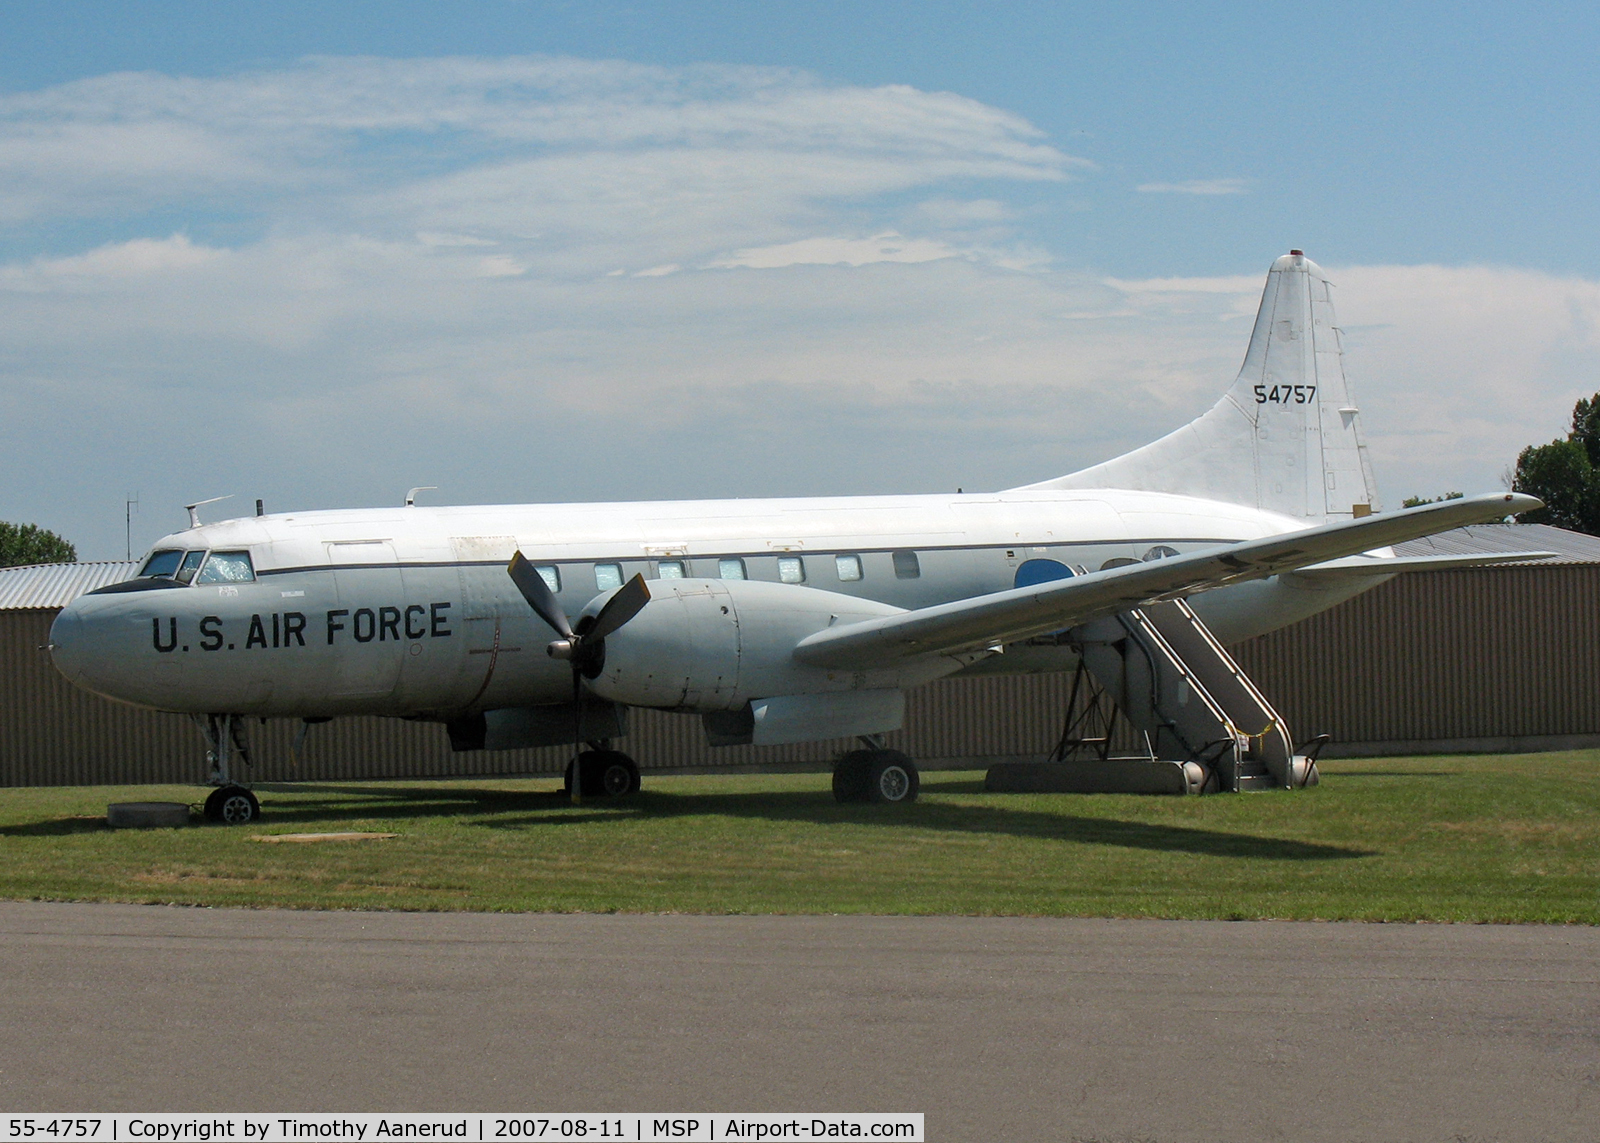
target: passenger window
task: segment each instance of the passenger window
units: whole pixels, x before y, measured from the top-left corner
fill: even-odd
[[[206,553],[202,551],[192,551],[185,554],[181,564],[173,577],[179,582],[187,584],[192,581]]]
[[[862,579],[862,564],[859,556],[852,554],[836,556],[836,566],[838,578],[841,582],[854,582]]]
[[[553,565],[537,565],[535,569],[544,580],[551,592],[561,592],[561,578],[559,568]]]
[[[172,577],[179,566],[183,553],[177,550],[153,551],[138,574],[143,577]]]
[[[596,586],[599,591],[605,591],[620,587],[623,581],[621,565],[614,563],[595,564],[595,572]]]
[[[671,560],[673,561],[659,561],[657,567],[659,579],[685,579],[685,567],[682,561]]]
[[[917,553],[913,551],[901,550],[892,553],[893,565],[896,577],[902,579],[920,578],[920,563]]]
[[[213,552],[201,571],[196,582],[200,584],[217,584],[251,582],[255,580],[250,555],[246,552]]]
[[[805,582],[805,573],[802,558],[797,556],[781,556],[777,561],[780,581],[787,584],[800,584]]]
[[[743,558],[723,558],[718,560],[718,573],[720,578],[726,580],[743,580],[747,578],[746,570]]]

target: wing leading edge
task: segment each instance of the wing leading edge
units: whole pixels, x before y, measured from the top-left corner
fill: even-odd
[[[1028,587],[1014,589],[823,630],[800,641],[793,652],[797,660],[814,666],[858,670],[887,667],[909,659],[981,650],[1072,626],[1159,600],[1183,597],[1229,584],[1264,578],[1474,523],[1487,522],[1542,506],[1540,500],[1511,492],[1465,498],[1306,529]]]

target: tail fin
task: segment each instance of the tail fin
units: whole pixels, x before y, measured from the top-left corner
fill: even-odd
[[[1330,284],[1320,267],[1296,250],[1272,264],[1241,373],[1217,405],[1191,423],[1144,447],[1093,467],[1027,487],[1057,489],[1104,487],[1177,493],[1248,505],[1299,518],[1326,521],[1363,516],[1377,509],[1377,487],[1343,370],[1341,338],[1335,320]]]

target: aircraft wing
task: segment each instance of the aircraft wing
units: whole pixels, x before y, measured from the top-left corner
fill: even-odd
[[[887,667],[908,659],[983,650],[1090,621],[1159,600],[1178,598],[1234,583],[1263,578],[1346,557],[1469,524],[1487,522],[1543,506],[1536,498],[1512,492],[1459,499],[1211,548],[1179,556],[1105,570],[1063,580],[1004,591],[827,629],[802,639],[793,651],[797,660],[815,666],[857,670]]]

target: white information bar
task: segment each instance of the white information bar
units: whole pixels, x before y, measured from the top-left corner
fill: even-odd
[[[817,1140],[894,1140],[923,1143],[923,1113],[682,1113],[517,1112],[432,1114],[140,1113],[7,1114],[0,1117],[0,1143],[214,1143],[221,1140],[230,1143],[393,1143],[404,1140],[467,1141],[471,1143],[515,1143],[580,1140],[590,1143],[722,1143],[728,1141]]]

